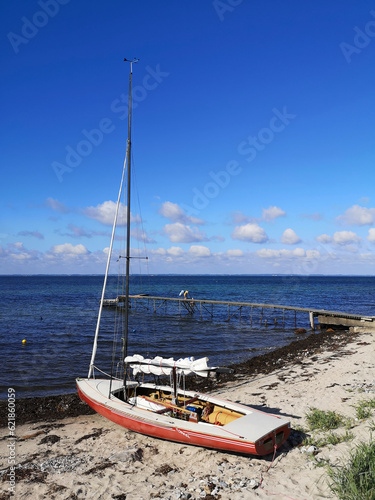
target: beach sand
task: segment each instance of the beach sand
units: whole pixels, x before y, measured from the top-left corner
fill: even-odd
[[[218,383],[211,391],[223,397],[269,412],[282,415],[290,419],[292,427],[291,437],[276,454],[261,458],[241,456],[149,438],[126,430],[95,414],[75,396],[69,396],[18,401],[16,409],[16,440],[10,437],[7,426],[0,429],[0,468],[3,472],[0,481],[0,499],[16,498],[45,499],[116,499],[120,500],[161,499],[227,499],[231,500],[255,498],[264,499],[272,497],[300,500],[305,499],[335,498],[328,486],[328,478],[324,467],[318,467],[328,460],[332,464],[342,463],[358,442],[370,440],[370,419],[362,421],[355,420],[355,404],[365,399],[375,398],[374,334],[364,332],[358,333],[321,332],[289,346],[237,366],[236,374]],[[323,410],[332,410],[352,419],[351,430],[354,438],[341,444],[321,446],[312,453],[303,452],[300,441],[307,435],[317,437],[324,434],[307,431],[306,412],[313,407]],[[15,443],[15,496],[10,495],[9,468],[10,443]],[[1,425],[6,418],[4,402],[1,407]],[[333,432],[344,435],[347,430],[343,427]]]

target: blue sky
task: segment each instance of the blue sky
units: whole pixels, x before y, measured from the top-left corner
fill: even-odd
[[[27,2],[3,2],[1,9],[2,108],[0,274],[69,273],[103,273],[126,146],[127,124],[128,66],[122,58],[140,58],[133,70],[133,152],[135,203],[133,207],[133,255],[147,251],[149,273],[373,274],[375,261],[374,112],[375,1],[337,1],[324,2],[220,0],[146,1],[31,0]],[[121,252],[115,240],[115,255]],[[135,262],[135,273],[143,261]],[[143,250],[142,235],[148,250]]]

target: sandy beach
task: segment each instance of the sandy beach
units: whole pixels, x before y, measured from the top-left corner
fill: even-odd
[[[366,332],[354,333],[329,332],[317,343],[318,335],[312,335],[315,344],[302,341],[274,352],[262,366],[260,359],[247,362],[248,367],[260,365],[253,373],[240,368],[230,380],[221,381],[212,391],[223,397],[286,417],[291,420],[292,430],[290,439],[276,454],[261,458],[241,456],[158,440],[130,432],[93,413],[75,398],[71,409],[63,397],[51,400],[49,412],[45,408],[48,397],[40,401],[39,410],[32,412],[16,405],[15,436],[11,436],[2,410],[0,437],[0,499],[17,498],[50,499],[116,499],[120,500],[161,499],[212,499],[285,498],[297,500],[308,499],[335,498],[328,486],[328,477],[323,466],[328,460],[333,465],[342,463],[357,443],[370,440],[370,424],[373,419],[357,420],[354,407],[358,402],[375,397],[374,335]],[[316,439],[328,433],[307,430],[306,414],[310,408],[335,411],[350,419],[350,425],[333,431],[339,436],[349,432],[353,435],[349,441],[309,449],[300,444],[307,436]],[[14,496],[10,490],[12,477],[15,481]]]

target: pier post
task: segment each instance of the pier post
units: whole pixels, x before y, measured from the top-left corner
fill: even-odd
[[[309,313],[309,317],[310,325],[311,329],[315,329],[314,322],[314,314],[311,310]]]

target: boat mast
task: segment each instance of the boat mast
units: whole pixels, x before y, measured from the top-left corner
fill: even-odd
[[[123,60],[131,63],[131,67],[129,81],[129,110],[128,133],[127,149],[124,164],[116,208],[115,216],[113,225],[110,245],[108,254],[105,274],[100,303],[94,340],[93,347],[88,376],[89,379],[93,375],[95,358],[97,349],[97,343],[106,287],[114,239],[120,204],[123,185],[125,171],[127,166],[128,170],[127,181],[128,181],[127,192],[127,237],[126,260],[126,301],[125,305],[126,309],[125,320],[125,332],[124,349],[127,348],[128,326],[128,307],[129,285],[129,271],[130,249],[130,187],[131,171],[130,167],[131,147],[131,90],[132,62],[137,63],[139,59],[134,58],[133,62],[126,59]]]
[[[125,294],[125,318],[123,348],[123,360],[126,359],[128,346],[128,327],[129,305],[129,285],[130,263],[130,219],[131,181],[131,108],[132,102],[131,98],[132,76],[132,65],[140,60],[135,58],[131,61],[124,58],[124,61],[130,62],[129,87],[129,102],[128,125],[127,156],[127,213],[126,222],[127,226],[126,237],[126,271]],[[124,384],[125,400],[126,398],[127,367],[125,363],[124,368]]]

